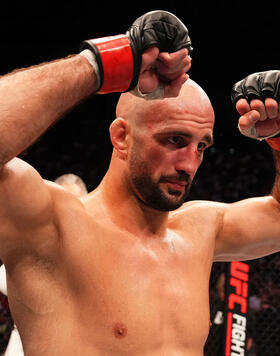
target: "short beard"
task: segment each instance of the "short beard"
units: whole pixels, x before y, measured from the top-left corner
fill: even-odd
[[[170,211],[178,209],[185,201],[189,193],[190,189],[190,184],[186,185],[184,193],[173,189],[168,189],[169,197],[164,194],[160,188],[159,185],[151,181],[148,177],[142,176],[132,176],[132,181],[138,194],[136,195],[139,200],[146,205],[156,210],[163,211]],[[178,200],[173,198],[181,196]],[[139,195],[142,197],[140,199]]]
[[[130,162],[130,171],[132,184],[134,188],[135,194],[137,198],[140,202],[153,209],[165,212],[175,210],[179,208],[185,201],[190,191],[191,183],[188,176],[183,172],[176,177],[162,176],[157,184],[151,180],[148,170],[144,162],[136,159],[135,154],[132,154]],[[187,183],[183,192],[169,188],[168,191],[168,195],[163,192],[160,187],[160,183],[168,181],[168,178],[175,178],[182,181],[184,180],[184,183]]]

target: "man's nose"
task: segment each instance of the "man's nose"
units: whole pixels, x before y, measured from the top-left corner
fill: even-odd
[[[189,145],[177,151],[176,162],[175,167],[176,171],[183,171],[191,177],[193,177],[195,174],[200,164],[197,148],[195,145]]]

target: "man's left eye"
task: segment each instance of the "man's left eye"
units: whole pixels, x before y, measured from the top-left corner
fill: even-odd
[[[206,144],[202,142],[201,141],[198,145],[198,151],[202,151],[205,150],[206,146]]]

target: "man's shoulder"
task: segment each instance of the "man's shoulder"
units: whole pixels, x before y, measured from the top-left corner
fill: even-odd
[[[220,223],[224,213],[227,204],[218,202],[202,200],[196,200],[194,201],[190,201],[185,203],[178,209],[170,213],[170,223],[172,223],[180,225],[185,224],[189,222],[193,224],[199,224],[203,226],[208,223],[209,228],[211,227],[209,224],[215,225]]]
[[[181,207],[176,210],[175,210],[170,214],[173,216],[179,215],[183,215],[186,213],[211,213],[215,214],[220,212],[225,209],[225,208],[227,204],[225,203],[218,202],[205,200],[193,200],[191,201],[185,202]]]

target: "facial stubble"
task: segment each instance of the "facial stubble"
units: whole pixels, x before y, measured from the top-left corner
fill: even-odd
[[[133,150],[129,164],[131,182],[135,196],[142,203],[156,210],[163,211],[170,211],[178,209],[186,200],[190,190],[191,184],[184,173],[179,173],[175,176],[161,176],[157,182],[153,181],[148,168],[144,161],[140,159],[139,155]],[[184,179],[184,190],[176,190],[167,186],[166,193],[161,187],[161,183],[168,183],[169,179],[175,179],[183,181]]]

